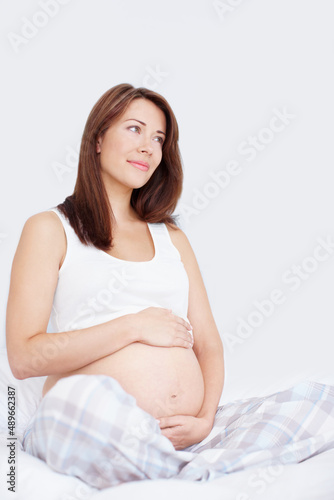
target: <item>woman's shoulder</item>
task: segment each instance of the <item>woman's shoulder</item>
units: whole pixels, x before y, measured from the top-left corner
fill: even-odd
[[[183,230],[178,226],[173,223],[169,222],[166,222],[165,224],[169,232],[169,234],[181,239],[187,239],[187,237]]]
[[[31,231],[44,232],[42,233],[50,235],[62,231],[62,224],[58,216],[55,212],[51,210],[40,212],[32,215],[27,219],[24,225],[24,229]]]
[[[189,241],[186,235],[183,230],[174,224],[172,223],[166,223],[166,226],[173,244],[176,247],[180,254],[183,261],[185,259],[187,254],[191,251],[191,246]]]
[[[36,245],[37,243],[44,246],[53,247],[51,246],[59,247],[60,251],[63,251],[66,242],[63,225],[57,214],[53,210],[48,210],[31,215],[25,222],[22,231],[21,239],[25,240],[26,243],[30,243]]]
[[[174,244],[174,239],[177,240],[181,238],[182,238],[183,234],[185,237],[185,235],[181,229],[176,225],[175,224],[170,222],[166,222],[165,225]]]
[[[66,239],[61,222],[55,213],[48,211],[33,214],[25,221],[13,260],[13,269],[19,272],[23,269],[50,269],[50,265],[54,265],[54,269],[59,269],[66,253]]]

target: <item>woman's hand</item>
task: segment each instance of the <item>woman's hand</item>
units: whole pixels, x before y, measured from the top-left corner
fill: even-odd
[[[193,341],[192,328],[190,324],[182,318],[173,314],[171,309],[167,309],[158,307],[150,307],[136,313],[132,314],[133,318],[133,325],[136,341],[154,346],[167,347],[177,347],[192,348],[194,340]]]
[[[172,415],[174,416],[163,417],[159,417],[161,433],[171,441],[176,450],[181,450],[194,444],[200,442],[208,436],[212,428],[211,422],[203,417],[197,417],[186,415]]]

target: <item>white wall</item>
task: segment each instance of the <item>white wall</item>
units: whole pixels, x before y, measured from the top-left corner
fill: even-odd
[[[31,215],[59,203],[73,191],[76,175],[76,153],[86,119],[97,99],[110,87],[123,82],[152,88],[166,97],[174,110],[180,127],[180,142],[185,174],[184,190],[176,213],[181,215],[180,223],[192,244],[201,269],[218,329],[224,341],[226,354],[226,384],[222,400],[267,392],[305,376],[324,377],[332,371],[334,274],[333,117],[334,113],[333,26],[334,6],[332,0],[240,0],[155,1],[151,0],[64,0],[18,0],[6,4],[6,15],[2,22],[1,52],[3,73],[1,98],[2,120],[2,167],[0,229],[1,307],[2,344],[5,344],[5,316],[11,264],[24,222]],[[259,312],[254,303],[273,299],[277,299],[267,318]],[[257,326],[239,330],[240,319],[257,322]],[[55,166],[58,162],[67,168],[62,176],[56,175]],[[298,271],[302,276],[292,280]],[[256,147],[248,143],[257,140]]]

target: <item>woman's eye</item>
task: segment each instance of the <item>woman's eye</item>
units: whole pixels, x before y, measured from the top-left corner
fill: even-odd
[[[140,132],[140,127],[138,126],[131,126],[127,128],[130,130],[134,129],[136,132]],[[159,140],[157,142],[161,144],[161,146],[164,142],[164,138],[160,136],[156,136],[156,138],[154,138]]]
[[[134,129],[139,130],[141,128],[138,126],[132,126],[128,128],[131,129],[129,130]]]

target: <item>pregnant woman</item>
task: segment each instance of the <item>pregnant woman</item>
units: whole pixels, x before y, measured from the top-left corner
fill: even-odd
[[[30,217],[25,223],[13,262],[7,309],[7,346],[9,362],[14,376],[19,379],[46,375],[41,402],[25,433],[23,446],[26,451],[44,460],[55,470],[80,477],[93,486],[101,487],[132,479],[170,477],[172,468],[163,468],[170,459],[177,467],[176,450],[185,450],[205,439],[212,429],[224,382],[223,346],[211,310],[197,261],[186,235],[175,223],[174,211],[182,191],[183,174],[178,144],[178,125],[170,105],[161,95],[147,89],[120,84],[107,91],[94,106],[88,118],[82,138],[77,178],[73,194],[60,204]],[[156,468],[143,463],[143,446],[153,458]],[[130,439],[131,418],[135,418],[137,434]]]

